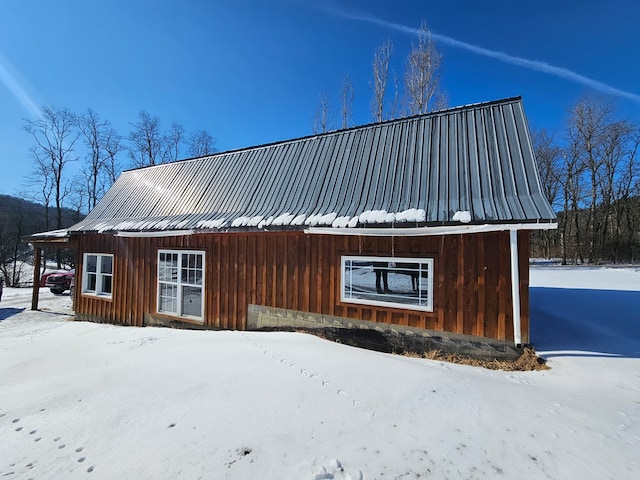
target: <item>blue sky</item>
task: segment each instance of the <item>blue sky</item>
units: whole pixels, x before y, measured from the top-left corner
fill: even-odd
[[[30,136],[21,130],[25,118],[34,118],[40,105],[56,105],[79,113],[90,107],[126,135],[141,109],[159,117],[165,127],[174,121],[182,123],[188,132],[206,128],[215,138],[220,151],[293,138],[312,133],[313,116],[322,90],[329,93],[338,126],[339,85],[347,73],[355,86],[353,124],[370,123],[370,82],[373,51],[388,37],[394,45],[392,67],[401,77],[404,61],[422,19],[428,23],[443,57],[442,82],[450,107],[521,95],[532,128],[561,129],[569,106],[586,93],[600,93],[617,103],[619,115],[640,122],[640,27],[640,5],[637,1],[547,0],[528,2],[501,0],[402,1],[206,0],[3,0],[0,24],[0,193],[17,194],[26,191],[25,176],[31,172]]]

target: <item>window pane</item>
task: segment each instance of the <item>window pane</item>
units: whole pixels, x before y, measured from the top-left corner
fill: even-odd
[[[159,311],[177,313],[177,288],[175,285],[165,284],[160,284],[160,292]]]
[[[111,294],[112,292],[112,276],[110,275],[102,275],[102,278],[101,289],[100,293],[105,294]]]
[[[95,292],[96,291],[96,287],[97,275],[94,273],[88,273],[86,279],[87,277],[87,284],[85,287],[85,291]]]
[[[112,263],[113,257],[109,256],[101,256],[101,273],[106,274],[104,273],[111,274],[112,272]]]
[[[200,317],[202,313],[202,289],[198,287],[189,287],[185,286],[182,290],[182,314],[191,316]]]
[[[432,262],[417,259],[381,257],[352,257],[343,259],[342,284],[342,297],[344,301],[365,304],[369,303],[394,306],[404,308],[416,307],[428,310],[432,309],[430,289],[431,285],[428,277]]]
[[[202,317],[203,308],[202,304],[203,294],[202,286],[204,277],[203,266],[204,255],[200,253],[184,252],[165,252],[158,253],[158,280],[159,284],[158,311],[194,317]]]
[[[85,270],[88,272],[97,272],[97,255],[87,255],[86,258],[86,266]]]

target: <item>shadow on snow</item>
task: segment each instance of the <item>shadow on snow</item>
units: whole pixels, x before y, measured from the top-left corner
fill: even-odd
[[[544,357],[563,356],[612,356],[640,358],[640,291],[600,290],[530,287],[531,310],[531,342]]]
[[[26,309],[24,308],[0,308],[0,321],[6,320],[7,319],[24,311]]]

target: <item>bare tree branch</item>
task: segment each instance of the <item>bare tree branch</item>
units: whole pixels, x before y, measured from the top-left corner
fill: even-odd
[[[383,44],[378,47],[374,53],[374,59],[372,65],[372,77],[371,86],[373,93],[373,97],[371,103],[371,111],[373,121],[380,122],[384,119],[385,98],[387,87],[389,71],[389,64],[392,51],[392,46],[391,42],[388,38]]]
[[[316,110],[314,118],[313,129],[314,133],[324,133],[330,130],[331,126],[331,122],[330,118],[331,112],[329,97],[326,92],[322,92],[320,96],[319,102]]]
[[[354,94],[353,85],[347,73],[343,79],[340,94],[341,119],[342,121],[341,128],[346,128],[350,126],[352,121],[352,114]]]
[[[437,50],[427,25],[423,21],[418,38],[418,43],[413,45],[407,58],[405,74],[405,108],[409,115],[423,114],[433,110],[435,101],[440,91],[439,78],[439,71],[441,63],[441,55]]]
[[[189,151],[189,155],[192,157],[199,157],[209,155],[216,152],[215,144],[215,140],[206,130],[200,130],[190,135],[188,143]]]
[[[47,185],[43,191],[51,186],[51,190],[56,209],[56,223],[55,228],[59,229],[63,227],[62,222],[62,212],[64,200],[69,191],[65,178],[68,163],[78,160],[74,155],[74,146],[79,137],[79,133],[75,130],[76,124],[75,116],[68,109],[60,109],[50,106],[44,106],[42,110],[42,117],[36,120],[27,120],[23,129],[32,136],[36,144],[32,149],[32,155],[35,161],[35,170],[41,174],[41,185]]]
[[[164,137],[160,130],[160,123],[158,117],[154,117],[144,110],[138,114],[139,122],[132,124],[132,129],[128,137],[130,144],[128,149],[130,157],[135,167],[141,167],[152,166],[161,163],[161,155],[165,150]]]

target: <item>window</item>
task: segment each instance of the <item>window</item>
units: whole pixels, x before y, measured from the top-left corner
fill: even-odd
[[[158,255],[158,299],[157,308],[158,312],[199,320],[203,320],[204,258],[204,252],[159,250]]]
[[[341,302],[386,306],[416,310],[433,311],[433,259],[417,258],[343,256],[341,272]]]
[[[109,254],[101,254],[85,253],[84,257],[82,277],[82,294],[94,295],[111,298],[112,294],[113,260],[113,255]]]

